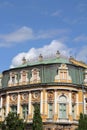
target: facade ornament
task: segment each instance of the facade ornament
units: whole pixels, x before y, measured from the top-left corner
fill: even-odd
[[[33,69],[32,70],[32,76],[30,80],[30,83],[40,83],[41,81],[39,74],[39,69],[35,68]]]
[[[43,61],[43,57],[41,53],[38,58],[39,61]]]
[[[35,102],[40,101],[40,92],[38,91],[34,91],[36,92],[32,92],[32,101],[37,101]]]
[[[57,49],[56,56],[58,59],[60,57],[60,53]]]
[[[22,62],[22,64],[25,64],[27,61],[25,57],[23,57]]]
[[[48,101],[53,101],[54,99],[54,91],[48,91],[47,94]]]
[[[72,81],[70,74],[69,76],[69,71],[67,65],[65,64],[61,64],[61,65],[58,69],[58,73],[55,77],[55,82],[62,82],[71,83]]]
[[[11,86],[16,86],[18,82],[18,80],[17,73],[15,72],[10,72],[10,78],[8,82],[8,86],[10,87]]]
[[[26,70],[22,70],[20,73],[21,77],[19,81],[20,86],[21,85],[25,84],[25,85],[29,82],[28,75],[28,71]]]

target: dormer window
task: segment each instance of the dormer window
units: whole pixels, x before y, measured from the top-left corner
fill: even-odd
[[[8,86],[13,86],[17,85],[18,81],[17,80],[17,73],[15,72],[10,72],[10,80],[8,82]]]
[[[28,71],[27,70],[23,70],[19,73],[21,74],[21,78],[20,78],[19,82],[22,86],[22,84],[27,84],[29,80],[28,77]]]
[[[33,69],[32,70],[32,76],[30,80],[30,83],[39,83],[40,82],[39,69],[35,68]]]
[[[71,76],[69,75],[69,71],[67,65],[65,64],[61,64],[61,65],[58,70],[58,73],[55,77],[55,82],[72,82]]]

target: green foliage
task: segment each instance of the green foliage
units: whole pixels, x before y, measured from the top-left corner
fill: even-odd
[[[87,130],[87,115],[84,114],[84,116],[81,112],[80,116],[78,128],[75,130]]]
[[[14,113],[9,113],[8,115],[3,122],[0,123],[0,128],[3,130],[24,130],[24,129],[26,125],[26,123],[24,123],[23,119],[21,119],[18,117],[20,116]]]
[[[43,130],[43,126],[42,119],[40,114],[40,110],[39,109],[38,104],[35,104],[34,109],[36,110],[34,110],[33,123],[33,130]]]

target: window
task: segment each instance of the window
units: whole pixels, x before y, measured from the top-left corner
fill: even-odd
[[[75,118],[75,104],[72,104],[72,116],[74,120]]]
[[[17,107],[18,106],[14,105],[12,106],[11,107],[11,112],[16,113],[17,113]]]
[[[36,83],[40,82],[40,79],[39,72],[40,74],[39,69],[35,68],[33,69],[32,70],[32,77],[30,79],[31,84],[32,83]]]
[[[50,103],[48,105],[48,116],[49,118],[53,118],[53,105],[54,104]]]
[[[12,76],[12,84],[16,83],[15,82],[15,76]]]
[[[18,77],[18,76],[16,72],[10,72],[10,78],[8,82],[9,87],[10,86],[14,85],[18,83],[18,79],[17,81]]]
[[[58,70],[58,73],[55,77],[55,81],[58,82],[72,82],[71,76],[69,74],[69,70],[66,64],[61,64],[61,65]]]
[[[22,111],[23,119],[26,119],[28,115],[28,105],[26,104],[24,105],[22,105]]]
[[[67,98],[63,95],[59,97],[59,118],[66,118],[66,114],[67,116],[66,112],[66,108]]]
[[[59,117],[62,118],[66,118],[66,104],[62,103],[59,105]]]

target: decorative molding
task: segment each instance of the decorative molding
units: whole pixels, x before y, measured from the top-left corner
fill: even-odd
[[[16,86],[18,82],[18,78],[17,80],[18,76],[17,78],[17,72],[10,72],[10,78],[8,82],[8,86],[11,87],[12,86]]]
[[[32,102],[40,102],[40,100],[41,92],[39,91],[35,91],[33,92],[32,93]]]
[[[19,85],[24,85],[28,84],[29,81],[28,76],[28,71],[27,70],[23,70],[20,72],[21,76],[21,77],[19,81]]]
[[[32,70],[32,77],[30,79],[30,83],[40,83],[41,81],[39,74],[39,69],[35,68],[33,69]]]
[[[58,73],[55,77],[55,82],[59,82],[72,83],[72,80],[70,74],[69,76],[69,71],[67,65],[65,64],[61,64],[61,65],[58,69]]]

